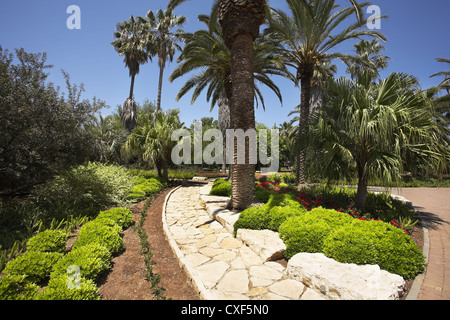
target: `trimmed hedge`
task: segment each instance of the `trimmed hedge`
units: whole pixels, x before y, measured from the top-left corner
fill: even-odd
[[[67,274],[67,269],[71,266],[79,266],[81,273],[81,277],[87,279],[96,280],[100,274],[106,271],[110,268],[111,254],[105,247],[97,243],[92,243],[76,248],[74,248],[60,260],[58,262],[55,266],[51,275],[52,278],[57,275],[62,275]]]
[[[0,300],[34,300],[39,288],[36,284],[28,282],[25,275],[6,275],[0,278]]]
[[[424,270],[425,257],[420,249],[404,231],[388,223],[374,220],[370,221],[353,219],[346,214],[332,210],[320,208],[316,208],[311,211],[301,215],[291,217],[282,224],[279,229],[280,235],[287,247],[285,255],[288,259],[300,252],[322,252],[327,256],[343,263],[368,264],[377,264],[383,270],[400,275],[406,279],[413,278]]]
[[[228,181],[224,179],[217,179],[215,180],[210,192],[210,195],[225,196],[231,197],[231,182]]]
[[[41,232],[40,232],[34,236],[29,239],[27,243],[27,251],[53,252],[57,252],[64,253],[65,249],[65,245],[67,240],[67,234],[60,230],[46,230]]]
[[[133,224],[134,223],[133,216],[131,210],[124,208],[114,208],[109,210],[103,211],[101,211],[95,220],[111,219],[118,225],[123,228],[127,228]]]
[[[69,288],[68,284],[72,279],[70,275],[66,274],[57,274],[59,275],[52,276],[47,287],[41,292],[36,295],[36,300],[101,300],[97,285],[92,280],[83,278],[81,277],[79,280],[79,287]]]
[[[27,281],[39,283],[44,281],[48,279],[52,271],[55,264],[63,257],[63,253],[52,252],[28,251],[23,254],[19,256],[8,262],[3,272],[4,273],[10,275],[22,275],[26,276]]]
[[[369,221],[355,220],[349,229],[342,228],[337,230],[324,242],[324,254],[340,262],[359,263],[354,261],[363,261],[360,263],[366,263],[377,264],[384,270],[401,275],[405,278],[413,278],[419,273],[424,271],[425,265],[425,258],[423,253],[410,237],[401,230],[387,223],[379,221]],[[370,262],[363,262],[366,260]]]
[[[299,204],[291,194],[276,194],[275,195],[271,195],[266,204],[262,206],[249,208],[243,211],[234,225],[234,235],[236,235],[238,228],[260,230],[267,229],[275,231],[278,231],[281,224],[289,218],[293,216],[304,214],[307,210]]]
[[[79,248],[86,245],[95,243],[100,245],[106,248],[111,254],[115,254],[121,252],[125,247],[124,242],[120,234],[122,229],[112,219],[106,218],[102,218],[104,219],[96,221],[96,219],[92,221],[87,223],[80,229],[79,236],[75,243],[73,248]]]

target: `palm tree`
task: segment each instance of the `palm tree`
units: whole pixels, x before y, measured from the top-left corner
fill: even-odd
[[[378,41],[376,39],[372,39],[372,41],[362,40],[354,45],[356,54],[360,58],[355,61],[345,61],[348,67],[346,71],[350,74],[352,79],[357,79],[364,72],[371,80],[376,79],[379,75],[379,70],[387,68],[388,60],[392,60],[388,56],[384,56],[381,52],[385,49],[383,45]]]
[[[120,56],[124,55],[124,61],[125,65],[129,70],[131,81],[129,97],[124,102],[121,114],[121,120],[126,129],[131,132],[136,125],[137,121],[136,104],[133,98],[133,93],[135,77],[139,72],[140,66],[148,61],[148,57],[145,46],[145,34],[142,28],[142,24],[131,16],[129,20],[116,24],[116,31],[114,34],[115,40],[111,43],[114,47]]]
[[[240,1],[230,0],[220,0],[215,4],[219,7],[218,14],[225,44],[231,51],[231,68],[232,96],[230,113],[231,117],[231,129],[255,130],[254,95],[254,40],[259,36],[259,27],[265,20],[266,0],[244,0]],[[234,142],[234,160],[231,169],[231,177],[232,181],[231,190],[232,197],[230,203],[232,209],[245,209],[253,203],[255,198],[255,186],[254,181],[255,165],[249,163],[249,144],[247,139],[245,146],[245,164],[236,164],[237,154],[237,146]]]
[[[342,78],[328,82],[326,87],[327,101],[324,107],[313,119],[307,141],[321,150],[315,162],[319,170],[326,173],[328,177],[338,179],[345,175],[350,178],[356,172],[358,179],[358,187],[355,202],[357,208],[365,209],[368,183],[370,178],[378,178],[388,183],[399,179],[405,162],[410,159],[433,168],[445,168],[445,149],[449,147],[442,146],[442,139],[438,136],[436,122],[433,118],[433,111],[430,102],[419,88],[416,79],[408,75],[393,73],[386,79],[373,83]]]
[[[356,57],[335,52],[330,53],[338,45],[348,40],[364,36],[370,36],[385,41],[386,37],[377,31],[360,29],[368,22],[364,19],[362,8],[371,4],[367,2],[359,4],[354,0],[350,0],[351,6],[341,9],[335,4],[336,0],[286,0],[290,10],[291,16],[280,10],[272,9],[272,13],[269,18],[272,37],[284,43],[286,47],[286,55],[288,63],[297,70],[297,80],[300,81],[301,93],[299,135],[306,135],[308,131],[308,122],[310,110],[311,92],[311,80],[314,75],[314,70],[323,60],[330,61],[334,59],[356,59]],[[297,160],[296,183],[300,186],[306,183],[305,165],[306,157],[306,148],[299,152]],[[343,26],[343,21],[353,14],[357,15],[357,21],[339,31]]]
[[[171,109],[164,112],[156,110],[153,114],[142,114],[138,125],[128,138],[123,148],[123,152],[132,156],[136,156],[141,160],[151,165],[157,165],[159,161],[161,163],[162,173],[158,168],[158,175],[168,181],[168,168],[171,157],[171,152],[176,143],[170,139],[174,130],[180,129],[183,125],[179,120],[179,109]]]
[[[200,69],[200,72],[192,76],[180,90],[176,98],[178,102],[189,90],[194,89],[191,102],[193,104],[203,90],[208,87],[206,99],[209,103],[211,99],[211,111],[218,103],[219,109],[219,119],[220,127],[225,139],[225,130],[230,128],[229,103],[232,97],[231,80],[231,54],[223,40],[221,26],[217,23],[211,23],[209,16],[199,14],[199,20],[207,25],[210,30],[199,30],[193,34],[189,33],[185,35],[185,46],[181,55],[178,60],[181,64],[175,69],[168,80],[172,81],[192,71]],[[280,75],[287,76],[288,73],[280,56],[276,54],[278,48],[266,37],[260,37],[255,41],[254,75],[256,82],[254,88],[255,103],[261,102],[265,110],[265,105],[263,96],[257,84],[258,82],[273,90],[282,104],[282,97],[279,88],[274,84],[268,75]],[[227,144],[224,138],[224,146]]]
[[[168,8],[164,11],[160,9],[155,13],[149,10],[145,18],[139,17],[140,21],[145,24],[145,29],[147,30],[149,38],[148,39],[147,48],[149,56],[158,56],[158,64],[160,69],[159,78],[157,104],[157,110],[161,111],[161,100],[163,80],[164,71],[167,61],[172,62],[176,51],[182,49],[178,44],[182,39],[184,33],[180,28],[173,33],[172,29],[182,26],[187,19],[182,15],[178,16],[173,15],[173,9],[175,8],[176,4],[169,3]]]

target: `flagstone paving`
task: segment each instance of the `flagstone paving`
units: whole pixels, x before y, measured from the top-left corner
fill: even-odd
[[[298,281],[291,279],[286,275],[284,266],[280,263],[271,261],[267,262],[240,240],[233,237],[230,231],[219,222],[211,217],[203,205],[200,196],[200,186],[183,186],[173,191],[168,197],[163,215],[163,222],[166,233],[174,251],[178,256],[180,263],[190,275],[202,298],[209,300],[236,299],[242,300],[249,299],[255,300],[296,299],[306,300],[313,299],[327,299],[327,297]]]

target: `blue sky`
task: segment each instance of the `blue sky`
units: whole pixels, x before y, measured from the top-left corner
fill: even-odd
[[[64,80],[60,71],[62,69],[69,73],[72,82],[78,84],[83,82],[86,90],[84,97],[90,99],[95,96],[105,101],[112,108],[101,111],[105,115],[116,110],[116,106],[123,103],[129,92],[130,78],[121,58],[110,44],[113,38],[116,23],[127,19],[131,16],[145,15],[149,9],[153,11],[166,7],[168,0],[133,0],[127,1],[107,0],[21,0],[9,1],[1,0],[0,5],[0,45],[5,49],[23,48],[29,52],[48,52],[48,63],[54,65],[49,80],[65,89]],[[442,70],[447,66],[435,62],[435,58],[450,58],[450,44],[448,22],[448,15],[450,11],[450,0],[371,0],[372,4],[379,6],[382,14],[390,16],[381,22],[381,30],[387,37],[385,54],[392,59],[387,69],[382,72],[383,77],[392,72],[406,72],[418,78],[423,89],[437,84],[441,79],[428,77],[434,73]],[[177,62],[173,62],[166,68],[164,80],[162,105],[163,109],[176,108],[181,109],[181,120],[190,125],[193,120],[206,116],[217,118],[217,108],[211,114],[204,95],[199,97],[194,105],[190,104],[191,97],[190,92],[178,102],[174,98],[188,77],[181,78],[172,83],[167,80]],[[271,126],[289,119],[288,114],[300,101],[300,90],[287,80],[279,77],[272,78],[282,91],[284,102],[282,106],[271,90],[264,91],[266,110],[256,109],[256,120]],[[135,100],[141,103],[147,98],[156,102],[159,70],[156,58],[154,62],[142,66],[140,74],[136,78],[135,91]],[[198,14],[209,14],[213,0],[191,0],[177,7],[175,14],[182,14],[188,17],[184,29],[190,33],[204,26],[197,21]],[[81,10],[81,30],[69,30],[66,26],[66,22],[70,15],[65,12],[70,5],[78,5]],[[285,0],[268,0],[271,6],[286,10]],[[338,50],[350,53],[355,42],[351,41]],[[338,61],[338,76],[345,75],[345,66]],[[338,0],[338,4],[348,5],[350,1]]]

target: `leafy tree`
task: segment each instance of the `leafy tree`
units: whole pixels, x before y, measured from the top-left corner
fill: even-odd
[[[340,9],[335,0],[286,0],[291,16],[281,10],[273,9],[269,20],[271,36],[286,45],[286,62],[297,70],[297,79],[300,83],[301,93],[299,135],[306,135],[308,131],[308,122],[310,111],[311,91],[312,79],[318,66],[322,65],[323,61],[330,61],[334,59],[346,60],[351,59],[357,59],[357,57],[332,51],[340,44],[351,39],[356,39],[363,36],[372,36],[384,41],[387,39],[380,32],[361,28],[366,25],[367,21],[364,17],[362,8],[371,4],[367,2],[359,4],[354,0],[350,0],[351,4],[348,8]],[[306,160],[306,148],[299,152],[297,160],[296,183],[301,185],[306,182],[305,166]],[[356,21],[345,27],[343,22],[353,14],[357,17]]]
[[[58,91],[51,83],[47,83],[48,74],[46,70],[51,69],[51,65],[46,65],[46,53],[35,54],[26,52],[22,49],[15,50],[15,55],[0,46],[0,108],[2,112],[0,119],[0,194],[22,191],[27,191],[34,185],[45,181],[60,170],[83,162],[91,156],[93,137],[86,128],[93,120],[97,111],[104,106],[104,103],[94,98],[93,102],[80,99],[85,87],[71,84],[68,74],[64,73],[68,92],[66,96]]]
[[[448,158],[448,147],[438,134],[431,104],[424,93],[418,89],[417,81],[412,77],[405,74],[393,73],[387,78],[376,83],[366,81],[364,75],[359,82],[344,78],[330,81],[326,88],[327,101],[324,107],[314,118],[308,137],[309,144],[318,147],[321,152],[317,155],[315,163],[318,171],[325,172],[329,178],[338,179],[344,176],[351,178],[356,171],[358,178],[358,190],[356,196],[356,207],[365,209],[368,181],[372,178],[378,178],[388,183],[400,178],[405,162],[410,159],[434,169],[442,170]]]
[[[120,56],[124,55],[124,61],[125,65],[129,70],[131,81],[129,97],[124,102],[121,116],[121,120],[125,127],[131,132],[136,125],[137,120],[136,103],[133,98],[133,93],[135,77],[139,72],[140,66],[148,61],[148,56],[146,50],[146,34],[140,21],[131,16],[129,20],[116,24],[116,31],[114,34],[115,40],[111,43],[114,47]]]

